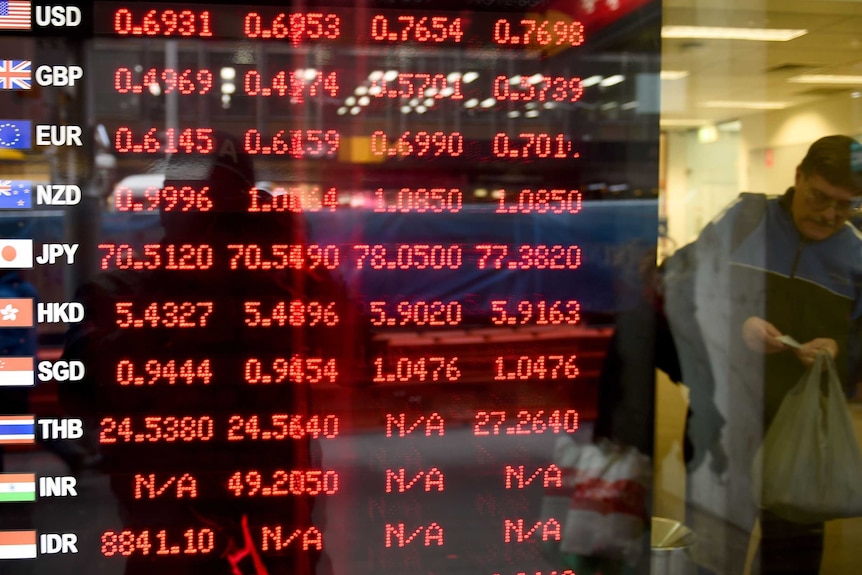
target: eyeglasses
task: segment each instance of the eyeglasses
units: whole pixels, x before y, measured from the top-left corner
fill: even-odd
[[[855,197],[849,200],[837,200],[812,186],[806,182],[806,188],[805,193],[807,202],[814,210],[821,211],[834,207],[837,212],[845,214],[862,210],[862,197]]]

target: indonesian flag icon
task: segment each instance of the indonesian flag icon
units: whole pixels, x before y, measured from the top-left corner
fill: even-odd
[[[34,359],[31,357],[5,357],[0,359],[0,387],[11,387],[34,386]]]
[[[20,239],[0,239],[0,268],[6,269],[13,268],[33,268],[33,241],[29,239],[24,240]]]

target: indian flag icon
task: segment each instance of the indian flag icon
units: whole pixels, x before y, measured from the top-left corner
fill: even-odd
[[[25,474],[5,473],[0,475],[0,503],[7,502],[31,502],[36,500],[35,474]]]
[[[0,531],[0,559],[29,559],[36,558],[37,554],[37,546],[36,542],[37,536],[35,529],[30,531]]]

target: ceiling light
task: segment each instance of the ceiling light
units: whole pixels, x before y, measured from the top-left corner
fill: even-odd
[[[480,106],[483,108],[489,108],[495,105],[497,101],[493,98],[488,98],[482,101],[481,100]]]
[[[612,76],[605,78],[599,82],[599,85],[603,87],[608,87],[616,85],[624,81],[626,78],[622,75],[612,75]]]
[[[789,78],[788,82],[792,83],[813,84],[825,84],[848,85],[862,85],[862,76],[858,75],[841,75],[819,74],[805,74]]]
[[[402,114],[409,114],[412,110],[413,109],[409,106],[404,105],[406,106],[401,106],[400,110]]]
[[[345,99],[345,105],[350,106],[354,106],[356,102],[356,98],[352,96],[349,97]]]
[[[462,78],[463,82],[468,84],[471,83],[476,80],[479,76],[480,75],[476,72],[474,71],[470,71],[463,74]]]
[[[383,78],[384,76],[384,72],[380,70],[376,70],[369,73],[368,78],[371,81],[377,81]]]
[[[435,100],[432,98],[428,98],[424,100],[423,105],[429,108],[433,106],[435,104]]]
[[[363,96],[367,94],[368,92],[368,87],[363,85],[359,85],[361,86],[357,86],[354,92],[357,96]]]
[[[360,113],[361,109],[360,107],[356,106],[350,109],[351,116],[352,115],[356,115]]]
[[[785,102],[755,101],[727,101],[721,100],[719,101],[707,101],[700,104],[701,107],[712,108],[744,109],[761,110],[773,110],[784,109],[790,105]]]
[[[303,76],[306,81],[312,81],[316,79],[318,74],[317,70],[313,68],[309,68],[304,71],[304,75]]]
[[[432,87],[425,90],[424,95],[427,97],[432,97],[436,95],[437,95],[438,91],[437,89]]]
[[[236,76],[236,69],[232,67],[222,67],[220,70],[220,75],[221,79],[226,80],[234,80]]]
[[[475,98],[471,98],[464,103],[464,107],[469,109],[475,107],[479,104],[479,100]]]
[[[665,80],[678,80],[686,77],[689,75],[688,71],[666,70],[662,70],[660,73],[660,79]]]
[[[375,86],[371,86],[368,90],[368,94],[373,95],[371,96],[376,96],[382,93],[382,88],[378,85],[373,85]]]
[[[398,77],[399,74],[397,70],[390,70],[384,73],[383,79],[388,82],[390,82],[395,81]]]
[[[638,102],[636,101],[630,101],[621,105],[621,109],[626,110],[636,109],[638,106]]]
[[[427,109],[425,106],[421,105],[420,105],[416,107],[416,112],[420,114],[426,113]]]
[[[540,83],[544,78],[543,74],[537,73],[528,78],[529,84],[534,85]]]
[[[445,98],[450,96],[455,93],[454,92],[454,88],[452,87],[446,87],[440,91],[440,95]]]
[[[709,120],[699,119],[682,119],[664,118],[660,120],[660,127],[674,127],[687,128],[700,127],[709,123]]]
[[[348,108],[343,106],[339,108],[338,107],[337,114],[340,115],[344,115],[347,113],[348,109]]]
[[[413,107],[415,107],[419,105],[419,99],[417,98],[413,98],[409,101],[409,105]]]
[[[507,117],[512,118],[517,118],[521,115],[519,111],[515,110],[511,111],[510,111],[507,113]]]
[[[370,98],[367,96],[363,96],[358,99],[358,104],[361,106],[366,106],[370,104]]]
[[[448,83],[453,83],[461,78],[461,74],[458,72],[453,72],[449,74],[448,74],[446,78]]]
[[[521,83],[522,77],[521,75],[515,75],[509,79],[509,83],[512,85],[517,85]]]
[[[694,26],[663,26],[661,36],[665,38],[710,39],[764,41],[788,41],[804,35],[809,31],[803,29],[751,28]]]
[[[603,77],[600,75],[594,75],[582,80],[581,83],[582,87],[586,88],[598,84],[602,81]]]
[[[534,118],[539,116],[539,111],[537,110],[527,110],[529,111],[525,112],[525,117],[530,118]]]

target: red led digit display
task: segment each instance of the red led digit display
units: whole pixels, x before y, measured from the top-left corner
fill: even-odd
[[[334,212],[338,206],[338,192],[336,188],[330,188],[325,191],[319,187],[303,188],[288,188],[276,187],[265,192],[254,187],[250,193],[250,203],[248,211],[255,213],[266,213],[270,212],[283,213],[287,212],[294,213],[327,211]]]
[[[456,326],[460,324],[463,316],[461,304],[457,301],[419,301],[415,302],[405,301],[389,303],[385,301],[372,301],[370,304],[371,324],[378,327],[385,326],[415,326],[419,327],[430,326]]]
[[[445,74],[398,72],[396,77],[393,73],[392,80],[384,74],[374,77],[371,81],[368,93],[378,98],[417,98],[421,99],[430,98],[437,100],[447,99],[460,100],[464,98],[462,91],[462,80],[460,76],[450,80]]]
[[[493,157],[503,159],[559,159],[578,158],[580,153],[573,151],[573,142],[564,134],[534,133],[521,133],[516,137],[512,137],[502,132],[495,135],[492,142]]]
[[[252,270],[272,270],[299,269],[313,270],[319,268],[334,270],[340,265],[340,251],[336,245],[319,245],[315,244],[303,245],[274,244],[267,246],[262,246],[254,244],[229,244],[227,247],[231,254],[229,265],[231,270],[243,269]]]
[[[214,304],[210,300],[201,302],[168,302],[144,304],[129,302],[116,302],[115,307],[117,316],[116,325],[121,328],[202,328],[207,326],[207,319],[213,310]]]
[[[524,465],[518,465],[517,467],[510,465],[506,465],[504,470],[505,484],[505,489],[524,489],[532,483],[541,481],[540,485],[546,489],[563,487],[563,474],[561,469],[553,463],[545,467],[526,469]]]
[[[378,14],[371,18],[370,35],[374,41],[393,42],[442,43],[447,42],[460,43],[464,35],[461,17],[436,16],[388,15]]]
[[[227,488],[235,497],[263,497],[335,495],[339,490],[339,474],[333,470],[310,470],[278,470],[270,472],[263,472],[255,470],[243,471],[237,471],[231,475],[227,482]]]
[[[577,411],[573,409],[555,410],[547,412],[543,410],[520,410],[516,412],[508,412],[504,410],[488,411],[477,411],[475,415],[475,421],[473,432],[474,436],[507,435],[525,435],[550,433],[554,434],[567,433],[574,433],[579,428],[579,416]]]
[[[105,417],[100,421],[99,444],[136,443],[145,443],[208,442],[214,438],[214,420],[208,416],[144,416],[142,421],[128,417],[124,418]]]
[[[339,94],[340,88],[336,72],[326,73],[314,70],[310,71],[304,70],[280,71],[273,74],[264,76],[256,70],[250,70],[244,75],[243,87],[245,95],[267,97],[272,96],[289,97],[291,103],[298,104],[304,103],[306,97],[314,97],[322,95],[336,98]]]
[[[198,12],[190,10],[183,10],[179,11],[171,9],[159,10],[154,9],[146,11],[140,10],[134,11],[127,8],[119,8],[114,15],[113,24],[115,33],[122,36],[133,36],[196,37],[212,37],[210,11],[206,10]]]
[[[214,137],[212,128],[190,128],[179,131],[170,127],[162,133],[158,128],[150,128],[141,136],[136,136],[132,129],[124,126],[117,129],[114,140],[115,151],[119,153],[176,154],[208,154],[214,151]]]
[[[574,270],[579,268],[581,264],[581,250],[579,246],[545,245],[529,246],[531,245],[511,246],[500,244],[481,244],[476,246],[476,250],[480,255],[478,261],[478,269],[539,270]]]
[[[413,382],[417,383],[432,382],[458,382],[461,377],[461,371],[457,365],[458,357],[399,357],[388,361],[384,358],[379,357],[374,360],[375,374],[372,381],[376,383],[402,383]]]
[[[517,21],[511,21],[507,19],[499,19],[494,23],[493,40],[497,45],[516,46],[522,46],[535,45],[543,47],[567,47],[580,46],[584,41],[584,27],[579,21],[569,22],[561,20],[553,21],[529,19],[521,19]]]
[[[265,305],[258,301],[249,301],[244,303],[245,317],[245,324],[250,327],[307,327],[325,326],[330,327],[338,325],[339,319],[335,302],[327,302],[293,300],[289,301],[282,301]]]
[[[134,193],[131,188],[120,186],[115,189],[114,196],[114,205],[117,211],[126,212],[155,212],[159,211],[170,212],[207,212],[212,210],[213,203],[209,195],[209,186],[204,186],[199,189],[188,186],[167,186],[163,188],[153,187],[147,187],[144,191],[142,201],[137,200],[142,197]]]
[[[122,360],[117,364],[116,373],[116,382],[122,386],[133,386],[174,385],[178,384],[191,385],[198,384],[209,385],[212,379],[211,363],[209,359],[197,361],[190,359],[184,361],[180,360],[170,360],[164,361],[151,359],[144,361]]]
[[[583,88],[581,78],[577,77],[572,78],[557,76],[558,77],[543,76],[534,80],[533,76],[524,76],[520,75],[511,77],[502,75],[494,78],[493,95],[496,100],[503,102],[577,102],[583,94]]]
[[[295,354],[290,358],[277,358],[273,360],[262,360],[254,358],[246,360],[244,368],[244,378],[247,383],[254,385],[264,385],[288,383],[302,384],[335,383],[337,379],[338,373],[335,359],[313,358],[306,358]]]
[[[99,249],[107,252],[102,256],[100,267],[104,270],[113,268],[128,270],[152,270],[156,269],[177,270],[207,270],[213,267],[213,251],[212,246],[205,244],[147,244],[143,246],[143,252],[139,253],[137,249],[128,244],[103,243],[98,245]]]
[[[516,358],[502,357],[497,357],[495,361],[495,371],[494,380],[499,381],[557,380],[564,379],[568,380],[575,379],[579,374],[575,355],[543,355],[533,356],[523,355]]]
[[[463,252],[461,246],[456,244],[447,245],[437,244],[397,244],[390,246],[379,244],[358,244],[353,246],[354,251],[359,255],[356,261],[356,269],[383,270],[409,269],[422,270],[430,269],[435,270],[456,270],[461,268],[463,261]]]
[[[162,69],[152,68],[138,75],[128,68],[122,67],[116,70],[114,77],[114,89],[121,94],[135,94],[150,93],[154,95],[177,93],[184,95],[203,95],[209,93],[213,86],[213,73],[206,69],[194,70],[190,69],[180,70],[169,68]]]
[[[557,214],[578,214],[582,208],[582,193],[578,190],[552,189],[540,189],[536,190],[528,189],[523,189],[517,195],[516,199],[510,197],[505,190],[498,190],[499,199],[498,206],[495,213],[505,214],[520,213],[527,214],[531,213],[542,214],[550,213]]]
[[[268,416],[250,415],[233,415],[229,417],[227,441],[273,441],[296,440],[305,438],[316,439],[333,439],[339,435],[340,420],[335,414],[319,415],[307,415],[273,414]]]
[[[435,132],[420,131],[416,132],[407,131],[403,133],[394,140],[382,130],[376,130],[371,137],[371,154],[378,156],[423,157],[460,157],[464,151],[464,139],[461,133],[457,132],[446,133],[441,131]]]
[[[374,211],[381,213],[387,212],[392,213],[457,213],[461,211],[463,206],[463,194],[461,190],[456,188],[451,189],[441,188],[401,188],[393,197],[384,192],[384,188],[378,188],[375,193]]]
[[[340,141],[340,134],[335,130],[321,130],[317,129],[301,130],[280,130],[270,137],[262,135],[260,131],[255,129],[251,129],[245,132],[243,143],[245,152],[254,155],[288,155],[297,158],[334,157],[339,149]]]
[[[256,39],[289,39],[294,45],[307,40],[332,40],[338,38],[341,34],[341,21],[338,15],[329,13],[325,14],[316,12],[306,13],[281,13],[273,18],[264,17],[256,12],[250,12],[244,17],[243,30],[245,37]]]
[[[128,557],[134,555],[153,555],[157,556],[186,555],[205,555],[211,553],[215,548],[216,535],[211,528],[187,529],[181,534],[162,530],[156,531],[146,530],[140,531],[124,530],[119,532],[113,531],[105,531],[101,537],[101,554],[106,557]]]
[[[572,300],[539,301],[519,300],[493,300],[491,304],[491,320],[496,325],[506,325],[510,326],[523,325],[577,325],[580,321],[580,305],[578,301]]]

